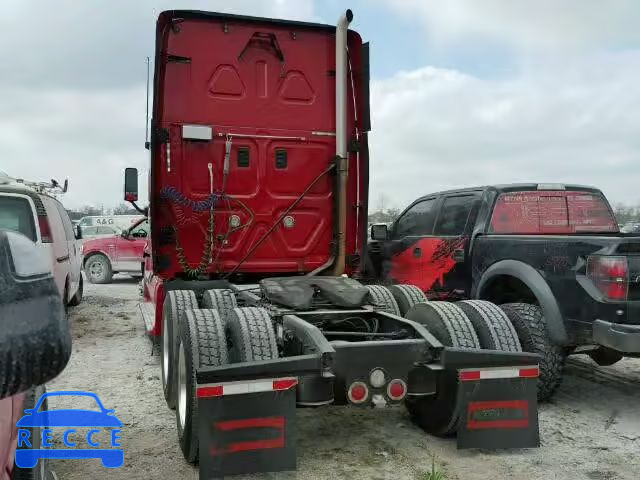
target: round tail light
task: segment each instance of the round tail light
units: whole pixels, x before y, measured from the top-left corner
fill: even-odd
[[[407,392],[407,388],[406,384],[403,380],[399,379],[395,379],[388,383],[387,394],[389,398],[393,401],[400,401],[406,396]]]
[[[348,392],[348,397],[350,402],[356,404],[360,404],[366,401],[369,395],[369,391],[367,385],[362,382],[355,382],[350,385]]]

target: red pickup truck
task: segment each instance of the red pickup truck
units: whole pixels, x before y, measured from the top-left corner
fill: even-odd
[[[98,284],[110,283],[114,274],[119,273],[138,274],[142,273],[143,254],[148,241],[149,227],[148,221],[143,221],[117,235],[91,239],[84,241],[82,249],[84,270],[87,278],[91,283]]]

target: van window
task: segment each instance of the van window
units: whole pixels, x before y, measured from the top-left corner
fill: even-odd
[[[502,193],[498,198],[492,216],[490,231],[497,234],[562,234],[591,232],[596,233],[613,233],[618,232],[618,226],[605,200],[600,194],[589,192],[563,191],[529,191],[525,192]]]
[[[474,203],[478,197],[474,195],[459,196],[449,197],[445,199],[439,214],[434,233],[437,236],[458,236],[464,233],[468,218]]]
[[[35,242],[37,239],[32,208],[30,203],[27,199],[23,198],[4,196],[0,196],[0,229],[4,229],[19,232]]]

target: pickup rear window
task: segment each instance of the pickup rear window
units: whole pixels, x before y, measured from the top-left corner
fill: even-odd
[[[498,234],[560,234],[583,233],[615,233],[619,231],[615,218],[603,197],[599,194],[592,192],[566,191],[523,191],[501,194],[496,201],[491,221],[490,232]]]
[[[22,198],[7,196],[0,196],[0,229],[4,229],[18,232],[26,236],[33,241],[37,241],[33,214],[31,204],[26,199]]]

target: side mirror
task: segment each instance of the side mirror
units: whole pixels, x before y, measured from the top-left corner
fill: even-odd
[[[136,202],[138,199],[138,172],[136,168],[125,168],[124,191],[124,197],[125,201],[132,202]]]
[[[378,240],[380,241],[388,239],[388,228],[386,224],[375,224],[371,226],[370,234],[372,240]]]
[[[82,228],[80,225],[76,225],[76,229],[75,236],[76,240],[79,240],[83,238],[82,235]]]
[[[121,237],[125,239],[128,239],[129,237],[129,231],[128,229],[124,229],[120,234]]]
[[[0,283],[3,287],[0,291],[0,353],[2,360],[0,367],[0,399],[11,396],[48,382],[57,376],[65,367],[71,354],[71,338],[69,326],[60,295],[51,272],[51,264],[47,254],[26,237],[20,234],[0,229]]]

